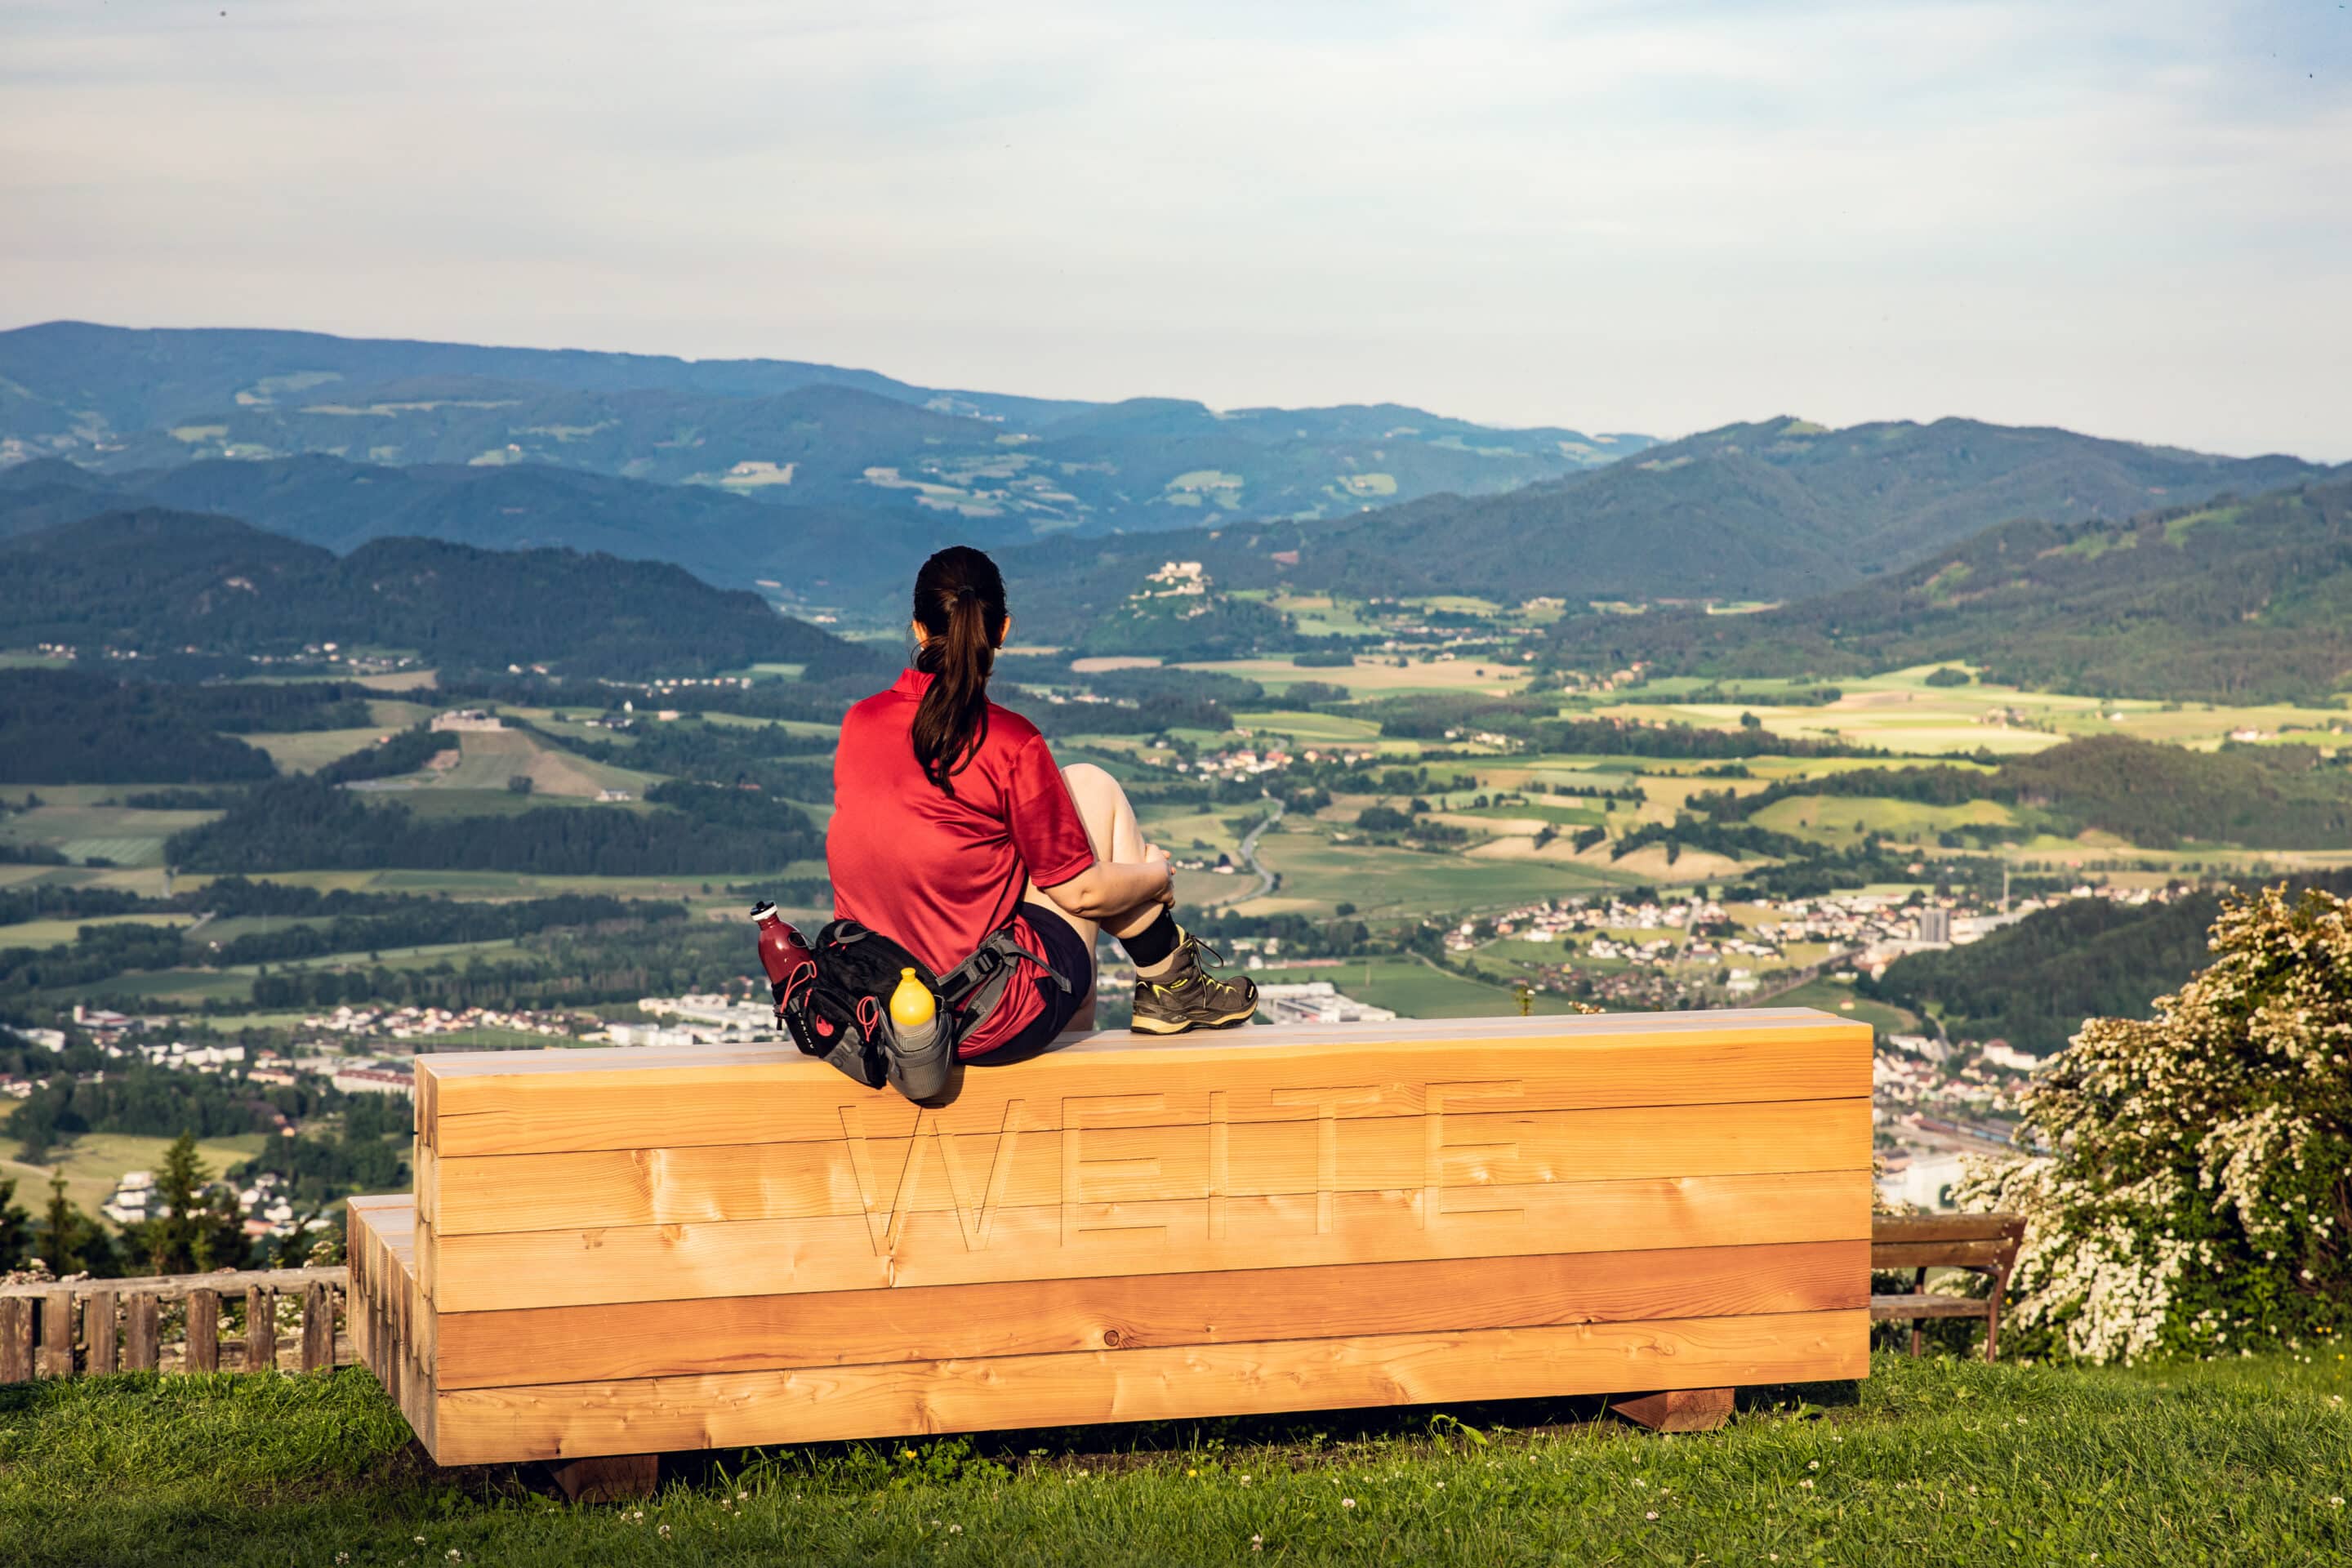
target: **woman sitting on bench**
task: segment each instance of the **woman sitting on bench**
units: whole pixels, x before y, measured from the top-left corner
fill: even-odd
[[[1107,927],[1138,968],[1132,1028],[1168,1035],[1246,1022],[1256,1009],[1253,982],[1213,976],[1202,963],[1202,944],[1175,922],[1172,869],[1165,852],[1145,842],[1130,803],[1115,777],[1087,763],[1060,768],[1032,722],[987,700],[987,679],[1012,625],[1000,572],[983,552],[958,545],[931,555],[915,580],[912,629],[920,651],[893,687],[851,708],[841,727],[826,858],[838,915],[889,935],[942,974],[1009,924],[1018,943],[1072,983],[1066,989],[1022,960],[999,1004],[957,1047],[960,1058],[993,1064],[1037,1055],[1066,1029],[1093,1026],[1096,932]]]

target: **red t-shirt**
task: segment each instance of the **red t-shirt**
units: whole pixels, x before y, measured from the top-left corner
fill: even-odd
[[[1076,806],[1043,737],[1027,719],[991,703],[985,739],[946,794],[925,776],[913,752],[911,722],[932,676],[908,668],[893,687],[852,707],[842,724],[835,763],[835,811],[827,833],[827,862],[837,914],[892,937],[940,973],[960,963],[1015,916],[1027,879],[1048,888],[1087,870],[1096,859]],[[1045,1009],[1034,965],[1017,963],[1006,994],[989,1018],[958,1049],[967,1058],[994,1048]],[[1039,952],[1024,920],[1018,922],[1024,946]]]

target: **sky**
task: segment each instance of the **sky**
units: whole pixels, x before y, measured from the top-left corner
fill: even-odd
[[[1673,435],[1785,413],[1832,424],[1958,415],[2237,453],[2352,459],[2352,13],[2342,0],[1758,3],[1397,4],[796,0],[7,0],[0,5],[0,327],[65,317],[140,326],[238,326],[863,365],[922,384],[1071,397],[1187,396],[1221,407],[1396,401],[1486,422]]]

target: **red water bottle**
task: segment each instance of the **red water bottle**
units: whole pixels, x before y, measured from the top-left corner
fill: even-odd
[[[762,900],[750,913],[758,930],[758,946],[762,965],[772,984],[772,996],[781,1008],[789,979],[803,966],[814,963],[814,955],[793,926],[784,921],[773,902]]]

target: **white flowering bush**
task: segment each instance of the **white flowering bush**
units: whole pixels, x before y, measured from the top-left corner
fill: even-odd
[[[2236,1351],[2262,1342],[2336,1335],[2352,1306],[2352,1273],[2345,1249],[2352,1206],[2352,901],[2315,890],[2294,902],[2277,888],[2227,900],[2210,935],[2213,962],[2173,995],[2158,999],[2154,1020],[2092,1019],[2025,1092],[2020,1141],[2044,1152],[2019,1163],[1974,1166],[1959,1190],[1964,1207],[2021,1212],[2028,1224],[2012,1285],[2017,1299],[2008,1321],[2028,1333],[2019,1349],[2101,1362]]]

